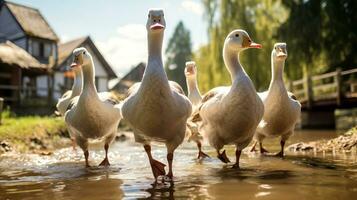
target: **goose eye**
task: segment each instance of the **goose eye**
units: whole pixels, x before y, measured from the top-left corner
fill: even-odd
[[[159,19],[158,22],[161,22],[161,19]]]
[[[83,55],[87,54],[85,53],[87,52],[83,52]]]
[[[239,37],[239,34],[235,34],[235,37]]]
[[[156,20],[152,20],[155,22],[156,22]]]

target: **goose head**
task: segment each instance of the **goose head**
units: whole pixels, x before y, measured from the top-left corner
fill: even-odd
[[[163,32],[165,28],[166,24],[164,16],[164,11],[161,9],[150,9],[148,14],[148,18],[146,26],[146,28],[149,34],[152,34],[163,33]]]
[[[69,66],[73,69],[76,68],[90,65],[92,62],[92,58],[90,54],[87,50],[86,48],[82,47],[78,48],[76,48],[73,52],[74,59],[73,60],[72,64]]]
[[[258,48],[258,49],[262,48],[262,45],[253,42],[247,32],[241,29],[236,29],[229,33],[225,40],[225,47],[234,52],[239,52],[246,49],[251,48]]]
[[[287,47],[286,43],[276,43],[274,46],[273,50],[272,51],[272,59],[275,61],[285,61],[287,57]]]
[[[188,61],[190,62],[186,62],[185,65],[186,65],[185,70],[185,75],[187,79],[192,79],[196,78],[197,74],[197,72],[196,65],[194,61]]]

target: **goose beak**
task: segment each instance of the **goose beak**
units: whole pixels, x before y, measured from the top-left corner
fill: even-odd
[[[79,67],[79,64],[78,64],[74,62],[70,65],[71,69],[78,67]]]
[[[287,57],[287,54],[284,49],[280,49],[280,47],[277,54],[277,57],[282,58],[283,58]]]
[[[258,49],[262,48],[262,45],[257,43],[251,42],[249,46],[247,47],[252,48],[258,48]]]
[[[185,74],[188,75],[193,75],[194,74],[194,70],[193,67],[189,66],[187,68],[186,66]]]
[[[287,57],[287,54],[283,52],[278,52],[277,57],[281,58],[286,57]]]
[[[151,31],[152,30],[158,30],[163,29],[166,27],[164,26],[163,25],[159,23],[156,23],[150,26]]]
[[[83,62],[83,59],[80,53],[79,55],[75,55],[74,58],[74,59],[71,65],[70,66],[71,69],[73,69],[77,67],[80,67]]]
[[[262,48],[262,45],[257,43],[252,42],[250,38],[246,36],[243,36],[243,41],[242,46],[245,48],[258,48],[258,49]]]

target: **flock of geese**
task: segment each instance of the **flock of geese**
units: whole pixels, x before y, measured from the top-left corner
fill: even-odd
[[[162,47],[164,32],[166,25],[163,10],[157,9],[150,9],[147,20],[148,56],[147,66],[141,82],[135,84],[128,90],[126,98],[121,102],[117,102],[106,93],[98,93],[95,84],[94,64],[90,53],[83,47],[73,50],[74,60],[71,67],[75,74],[75,78],[72,90],[65,93],[57,105],[58,112],[63,115],[71,137],[84,152],[86,166],[89,166],[88,139],[104,138],[105,158],[99,165],[109,166],[108,153],[109,146],[115,136],[120,120],[124,119],[131,127],[136,141],[142,144],[148,157],[154,177],[165,176],[172,179],[173,175],[172,164],[175,150],[184,140],[186,136],[197,143],[198,151],[198,158],[209,157],[202,150],[202,140],[206,139],[212,147],[216,149],[217,156],[223,163],[231,162],[223,149],[225,145],[234,144],[236,147],[234,168],[239,168],[239,161],[242,150],[254,139],[255,143],[251,150],[255,152],[255,148],[258,143],[262,154],[268,152],[263,147],[262,143],[265,137],[281,136],[281,150],[276,156],[284,156],[284,142],[294,133],[294,127],[300,116],[301,106],[292,93],[286,90],[283,80],[284,63],[287,57],[286,43],[275,43],[271,56],[272,77],[269,88],[266,92],[258,93],[239,60],[241,53],[245,50],[251,48],[262,48],[261,45],[253,42],[246,31],[240,29],[234,30],[226,37],[223,49],[223,57],[225,65],[231,76],[232,85],[213,88],[202,96],[197,85],[197,69],[195,63],[191,61],[186,63],[185,73],[188,90],[188,96],[185,95],[181,87],[176,83],[168,80],[163,66],[162,55]],[[165,164],[153,158],[151,151],[151,141],[164,143],[167,149],[168,173],[165,172]]]

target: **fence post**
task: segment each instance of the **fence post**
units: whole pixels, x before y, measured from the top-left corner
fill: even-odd
[[[2,117],[3,107],[4,103],[3,105],[4,99],[0,97],[0,126],[2,123]]]
[[[305,79],[305,87],[304,87],[307,100],[307,107],[310,108],[312,107],[313,99],[313,89],[312,80],[310,75],[307,75]]]
[[[339,107],[341,105],[342,97],[342,85],[341,72],[342,72],[341,68],[337,68],[336,73],[334,80],[336,85],[336,102]]]

